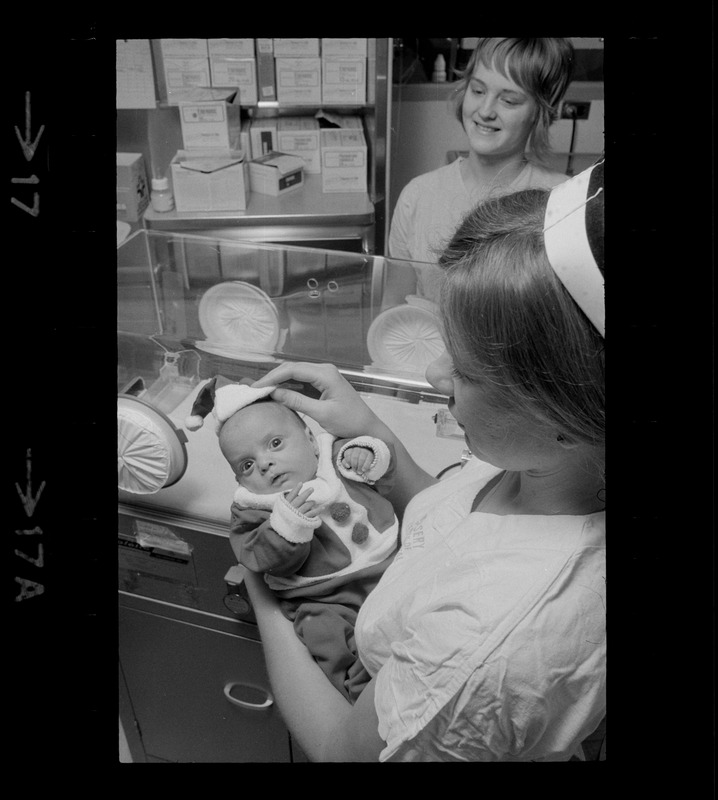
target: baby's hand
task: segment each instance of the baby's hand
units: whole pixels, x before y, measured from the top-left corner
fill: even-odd
[[[314,492],[312,486],[305,491],[300,493],[303,485],[300,483],[284,496],[286,501],[293,507],[302,514],[311,518],[317,517],[319,513],[315,503],[307,498]]]
[[[362,447],[357,447],[346,448],[343,454],[342,461],[342,465],[345,469],[353,471],[361,476],[370,468],[375,456],[372,450]]]

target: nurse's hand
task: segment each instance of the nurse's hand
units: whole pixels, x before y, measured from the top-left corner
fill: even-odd
[[[254,382],[253,387],[261,387],[293,380],[311,383],[321,394],[318,400],[289,389],[279,387],[270,395],[273,399],[294,410],[313,418],[327,432],[340,437],[351,437],[366,435],[381,437],[386,434],[386,428],[334,365],[302,362],[285,362]]]

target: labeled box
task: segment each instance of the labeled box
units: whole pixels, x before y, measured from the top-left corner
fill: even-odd
[[[249,165],[250,182],[252,191],[268,195],[279,196],[303,186],[303,160],[298,157],[274,151],[251,161]]]
[[[367,61],[365,56],[355,57],[331,56],[322,56],[322,103],[352,104],[366,104],[366,71]]]
[[[368,53],[367,46],[367,38],[322,38],[321,43],[321,56],[332,56],[336,55],[343,56],[361,56],[366,57]]]
[[[254,42],[253,38],[211,38],[207,40],[209,58],[222,57],[237,58],[254,57],[255,53]]]
[[[165,82],[168,94],[173,90],[194,87],[209,87],[211,83],[209,61],[208,57],[200,58],[173,58],[163,58]]]
[[[276,57],[275,62],[277,89],[277,99],[280,104],[309,105],[320,105],[322,101],[321,84],[321,59],[312,57],[284,58]],[[276,38],[275,40],[275,57],[276,53]]]
[[[232,89],[196,89],[173,97],[172,101],[178,103],[183,144],[185,149],[212,148],[229,149],[231,140],[239,132],[240,122],[240,112],[239,105],[235,104],[237,93]]]
[[[278,145],[276,149],[282,152],[301,158],[304,162],[304,172],[308,174],[319,174],[321,170],[320,139],[320,129],[318,120],[313,117],[279,117],[277,136]]]
[[[177,58],[181,59],[202,58],[206,59],[208,56],[208,46],[207,39],[180,39],[166,38],[160,40],[160,47],[163,58]]]
[[[273,38],[256,38],[256,45],[257,77],[257,89],[259,101],[276,101],[277,98]]]
[[[256,60],[252,57],[239,58],[220,56],[212,56],[210,60],[211,81],[213,86],[237,87],[238,93],[238,103],[243,106],[256,106],[257,99]]]
[[[149,204],[149,188],[144,158],[141,153],[134,153],[116,152],[116,159],[117,220],[130,222],[137,222]]]
[[[252,120],[249,131],[251,146],[251,157],[253,160],[279,149],[277,136],[278,128],[278,118],[258,118]]]
[[[322,188],[323,192],[367,192],[367,146],[361,122],[358,118],[345,118],[342,123],[344,127],[320,130]]]
[[[274,38],[273,40],[275,57],[316,57],[320,55],[320,51],[319,38]]]
[[[176,209],[180,212],[211,211],[246,211],[249,199],[249,178],[247,162],[242,151],[214,151],[210,150],[201,151],[179,150],[170,163]]]

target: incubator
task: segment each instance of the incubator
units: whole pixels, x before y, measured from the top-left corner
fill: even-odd
[[[121,696],[125,698],[125,726],[135,757],[141,760],[301,760],[272,704],[254,617],[243,583],[243,568],[237,566],[227,538],[231,502],[237,484],[220,450],[213,423],[191,432],[184,423],[203,384],[217,374],[233,381],[257,379],[282,361],[330,362],[336,365],[374,411],[395,431],[419,465],[440,478],[460,468],[465,451],[463,436],[448,413],[445,399],[425,381],[424,370],[444,349],[435,307],[413,295],[397,305],[384,302],[384,287],[391,270],[422,270],[424,265],[363,254],[142,229],[122,241],[117,248],[118,334],[118,554],[120,609]],[[317,397],[314,387],[291,382],[288,386]],[[240,758],[234,744],[243,736]]]

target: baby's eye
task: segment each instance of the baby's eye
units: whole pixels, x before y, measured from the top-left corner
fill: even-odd
[[[274,449],[280,446],[283,440],[279,437],[274,437],[270,442],[270,447]]]
[[[246,475],[252,468],[254,464],[253,460],[247,459],[241,463],[239,468],[241,473]]]

